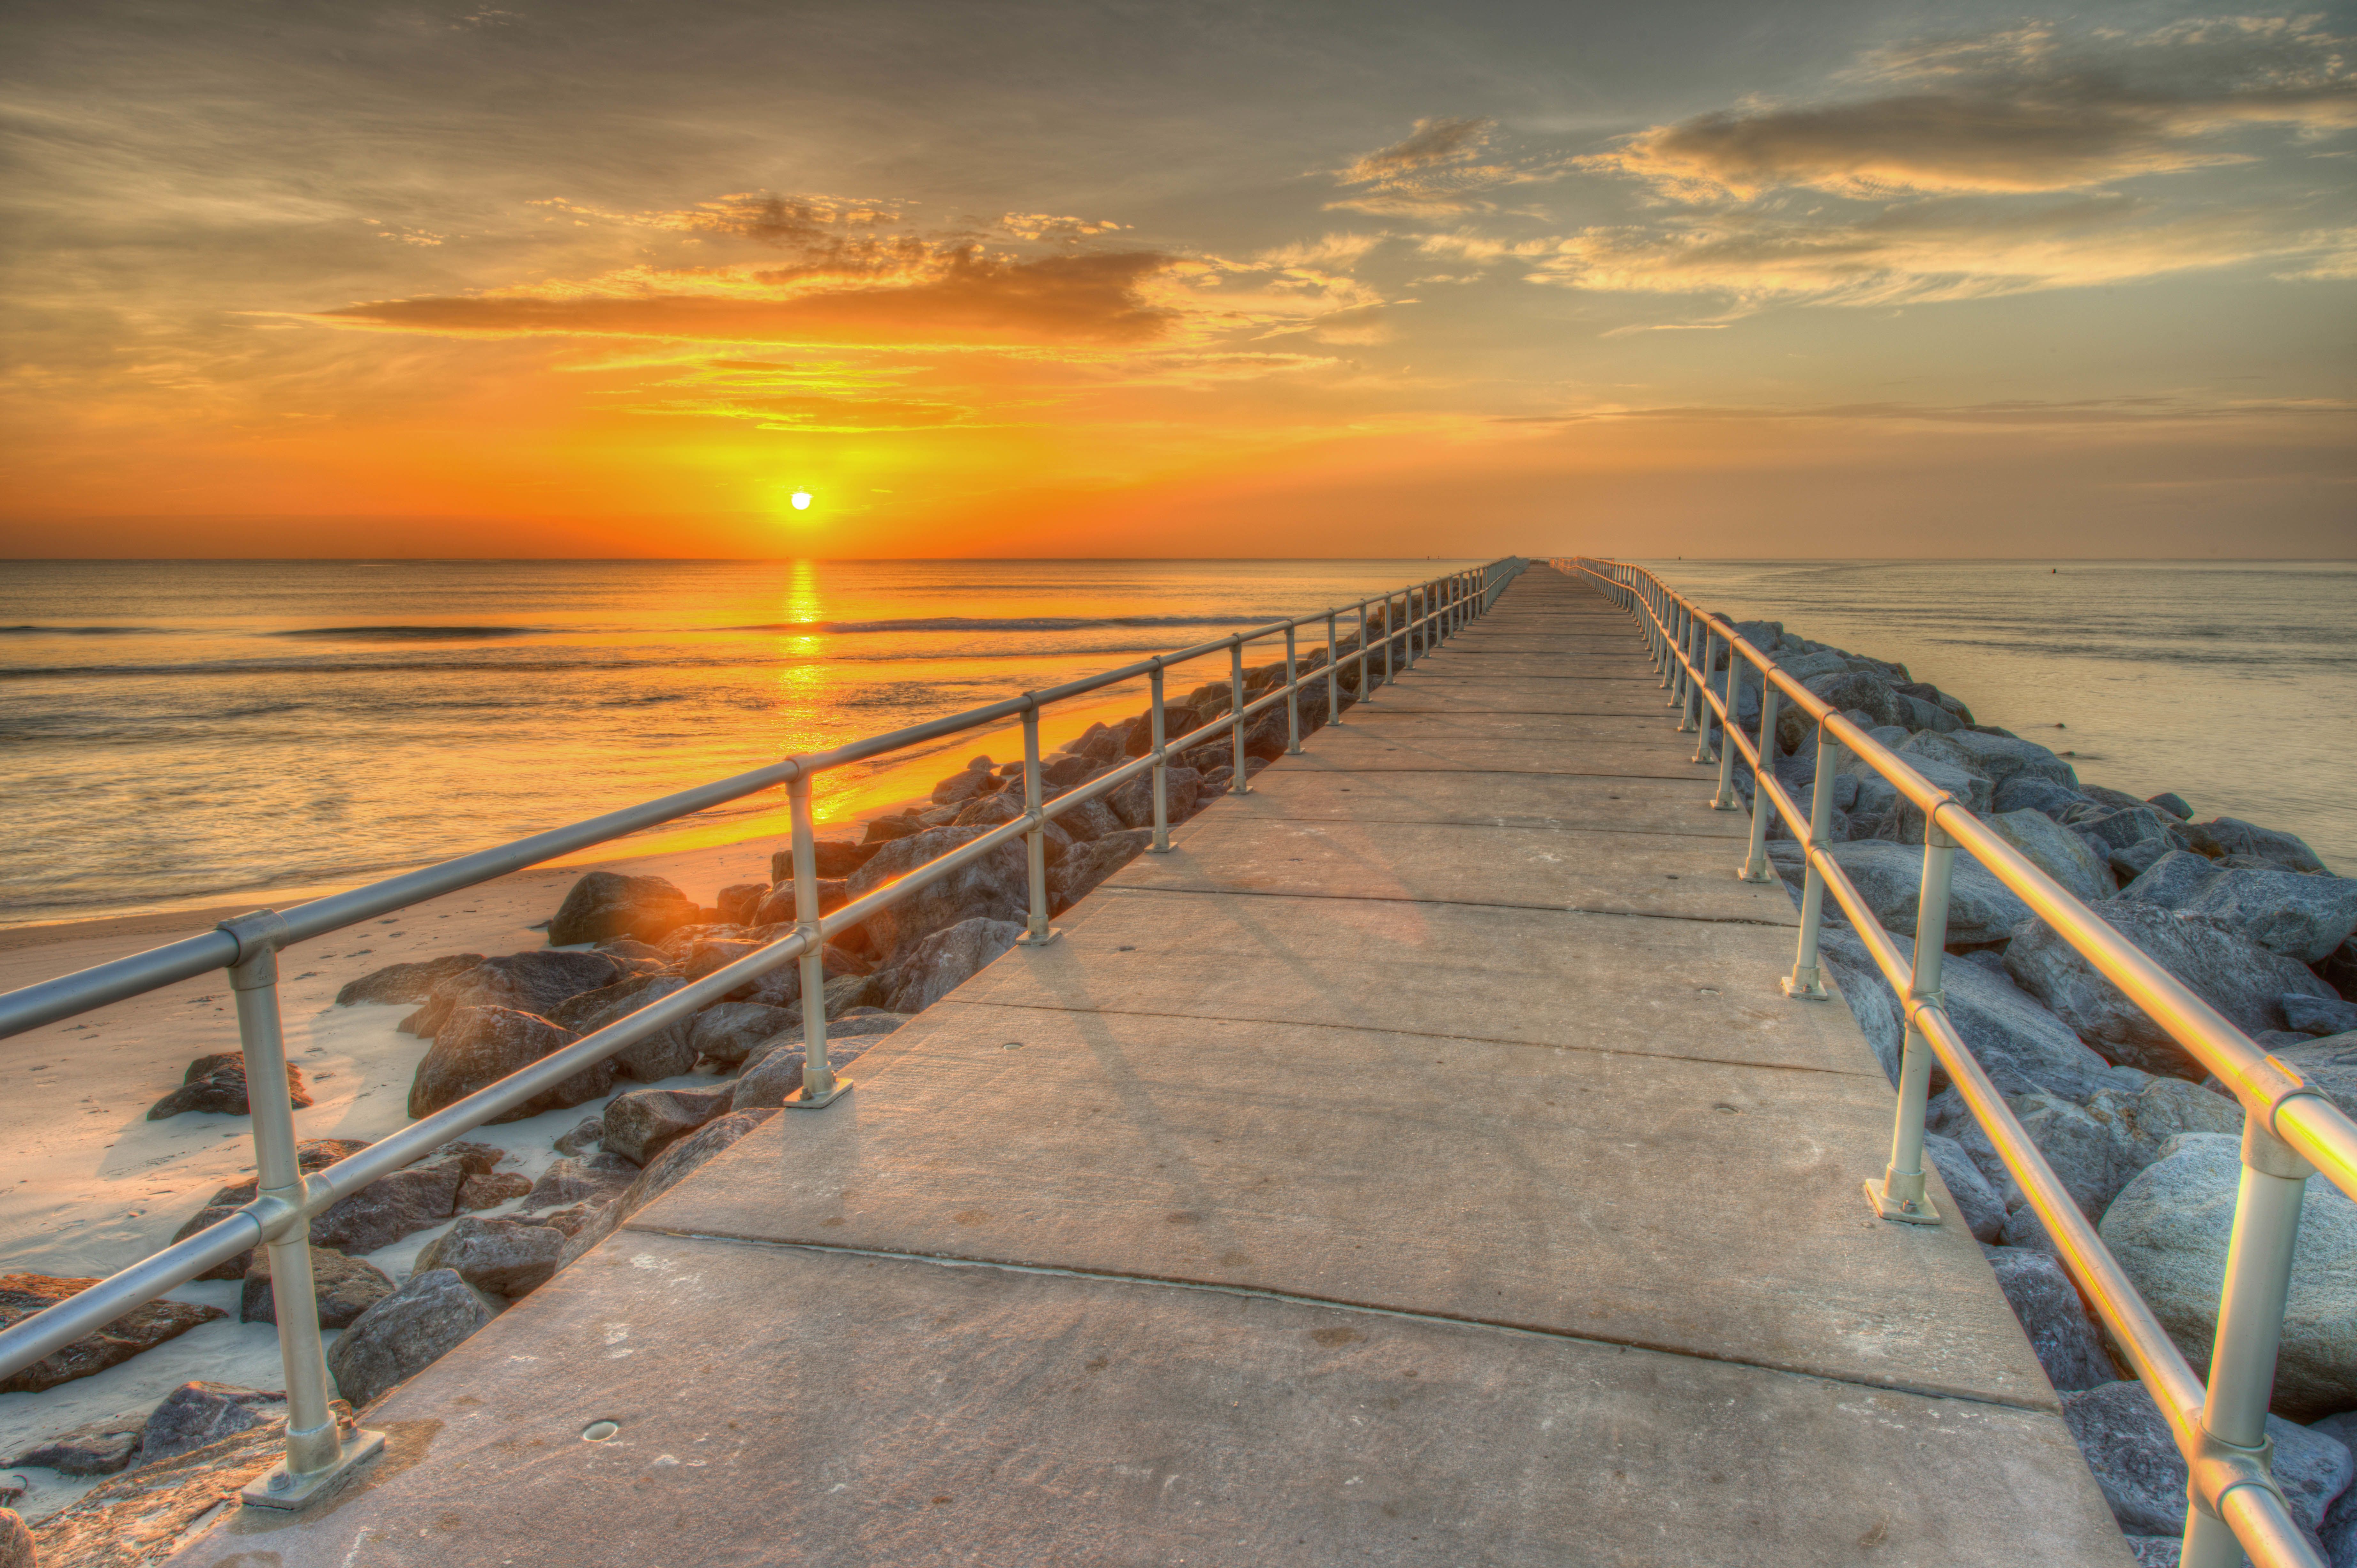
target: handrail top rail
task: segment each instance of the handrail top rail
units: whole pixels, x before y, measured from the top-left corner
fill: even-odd
[[[1722,617],[1705,609],[1646,567],[1609,560],[1607,564],[1640,574],[1755,666],[1798,706],[1921,809],[1937,828],[1965,849],[2218,1078],[2261,1124],[2295,1148],[2341,1190],[2357,1198],[2357,1122],[2279,1059],[2265,1051],[2222,1015],[2053,880],[1972,812],[1969,806],[1921,776],[1907,761],[1794,679]],[[1705,698],[1724,720],[1726,701],[1704,678],[1699,682]],[[1576,556],[1588,575],[1612,581]],[[1647,611],[1666,637],[1669,631],[1648,605]]]
[[[1423,609],[1390,629],[1396,639],[1441,618],[1429,590],[1459,572],[1484,575],[1528,559],[1506,555],[1457,568],[1412,584],[1295,618],[1261,623],[1196,645],[817,752],[796,754],[748,771],[289,907],[274,946],[290,945],[771,788],[1041,710],[1047,705],[1372,606],[1405,598]],[[0,1039],[238,962],[238,940],[218,929],[0,994]]]

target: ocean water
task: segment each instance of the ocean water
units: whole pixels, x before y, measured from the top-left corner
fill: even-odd
[[[0,922],[67,918],[354,884],[815,750],[1428,578],[1462,562],[1416,561],[1277,562],[8,562],[0,583]],[[1020,757],[1019,731],[1008,728],[828,775],[813,790],[822,822],[917,794],[974,753]],[[773,790],[602,852],[602,857],[782,832],[784,794]],[[1042,723],[1045,745],[1145,704],[1143,683],[1056,706]],[[1225,655],[1168,677],[1173,692],[1226,675]]]
[[[1641,563],[1707,607],[1735,618],[1779,619],[1790,633],[1905,664],[1912,675],[1964,698],[1979,723],[2000,725],[2068,756],[2083,779],[2146,798],[2169,789],[2184,796],[2201,818],[2232,815],[2298,834],[2338,873],[2357,875],[2357,562],[1774,562],[1658,560]]]
[[[1430,576],[1457,562],[13,562],[0,583],[0,920],[67,918],[352,884],[823,747]],[[1979,717],[2072,753],[2084,779],[2146,795],[2175,789],[2201,809],[2298,832],[2335,865],[2357,869],[2357,565],[1660,562],[1647,563],[1712,606],[1886,659],[1965,698]],[[1020,755],[1012,729],[827,777],[815,792],[822,822],[911,796],[973,754]],[[735,841],[781,831],[783,800],[775,792],[716,811],[604,854]],[[1047,744],[1143,704],[1143,684],[1050,713]],[[1222,658],[1171,677],[1173,689],[1225,676]]]

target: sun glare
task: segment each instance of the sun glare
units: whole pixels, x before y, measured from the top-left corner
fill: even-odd
[[[795,510],[807,510],[812,504],[813,497],[808,491],[797,489],[791,497],[791,505]]]

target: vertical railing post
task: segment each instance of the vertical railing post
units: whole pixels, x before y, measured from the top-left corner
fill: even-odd
[[[1340,723],[1340,684],[1338,666],[1337,615],[1330,611],[1326,617],[1327,646],[1326,678],[1327,693],[1326,725],[1330,725]]]
[[[791,1109],[822,1109],[852,1089],[851,1082],[835,1079],[827,1052],[825,1004],[824,944],[819,924],[822,916],[815,865],[814,832],[810,779],[806,774],[789,782],[792,865],[795,888],[795,926],[804,943],[799,961],[804,1057],[802,1085],[798,1094],[785,1101]]]
[[[2314,1167],[2252,1114],[2244,1120],[2240,1180],[2201,1424],[2212,1442],[2272,1468],[2272,1446],[2266,1431],[2306,1183]],[[2241,1546],[2229,1528],[2200,1497],[2198,1487],[2191,1493],[2180,1562],[2183,1568],[2226,1568],[2245,1560]]]
[[[1245,704],[1245,691],[1241,638],[1231,641],[1232,665],[1232,707],[1231,719],[1232,767],[1230,792],[1239,794],[1249,792],[1246,772],[1246,759],[1243,711]]]
[[[277,947],[287,929],[279,913],[264,909],[220,925],[238,940],[239,960],[229,971],[243,1055],[260,1200],[284,1205],[289,1212],[265,1245],[271,1271],[271,1290],[288,1405],[282,1461],[240,1494],[247,1504],[281,1509],[300,1509],[332,1480],[383,1447],[382,1434],[356,1431],[347,1439],[339,1431],[328,1401],[328,1383],[308,1240],[308,1216],[300,1211],[307,1195],[295,1130],[277,990]]]
[[[1711,762],[1717,757],[1717,749],[1714,744],[1714,711],[1709,701],[1708,682],[1715,665],[1717,634],[1706,623],[1697,620],[1697,635],[1700,650],[1695,664],[1699,673],[1693,684],[1693,696],[1698,736],[1695,762],[1700,764]],[[1715,800],[1712,809],[1718,809]]]
[[[1936,1225],[1940,1216],[1927,1196],[1922,1159],[1928,1084],[1934,1051],[1919,1018],[1923,1007],[1943,1008],[1942,980],[1956,841],[1938,823],[1938,812],[1944,805],[1928,813],[1914,952],[1905,1006],[1908,1016],[1900,1072],[1891,1157],[1883,1178],[1864,1183],[1870,1203],[1883,1219]]]
[[[1740,808],[1734,783],[1734,761],[1738,752],[1730,728],[1735,723],[1737,672],[1739,662],[1732,638],[1725,639],[1727,674],[1721,695],[1723,708],[1717,721],[1716,732],[1719,768],[1717,790],[1711,805],[1715,811],[1734,811]]]
[[[1168,763],[1165,696],[1165,671],[1158,658],[1149,672],[1150,693],[1150,736],[1152,757],[1153,840],[1149,853],[1165,854],[1170,851],[1168,796]]]
[[[1672,659],[1673,678],[1672,704],[1678,709],[1677,732],[1684,733],[1691,727],[1691,716],[1693,676],[1690,667],[1694,659],[1695,624],[1681,607],[1678,611],[1679,633]]]
[[[1295,626],[1288,621],[1286,629],[1286,708],[1288,733],[1287,755],[1301,755],[1301,726],[1298,702],[1298,676],[1297,665],[1297,640]]]
[[[1804,849],[1806,861],[1797,952],[1793,972],[1781,983],[1785,994],[1795,999],[1822,1001],[1829,999],[1819,965],[1819,938],[1825,883],[1817,859],[1829,840],[1834,774],[1843,748],[1825,725],[1820,724],[1808,838]]]
[[[1777,734],[1781,692],[1762,669],[1761,718],[1755,770],[1747,857],[1738,875],[1743,880],[1760,884],[1771,880],[1775,874],[1770,869],[1765,849],[1767,827],[1775,811],[1767,789],[1779,752]]]
[[[1387,686],[1395,680],[1392,606],[1392,596],[1387,592],[1383,599],[1383,683]]]
[[[1356,695],[1358,703],[1365,703],[1372,698],[1372,656],[1370,634],[1369,601],[1362,599],[1357,607],[1358,627],[1356,659]]]
[[[1050,926],[1045,851],[1045,819],[1039,709],[1036,698],[1023,714],[1025,814],[1030,823],[1025,835],[1028,889],[1028,910],[1026,931],[1017,939],[1020,945],[1038,947],[1053,942],[1061,932]]]

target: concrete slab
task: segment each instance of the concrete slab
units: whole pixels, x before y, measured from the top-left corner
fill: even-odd
[[[1290,894],[1313,898],[1408,900],[1794,926],[1798,918],[1781,881],[1759,885],[1736,880],[1734,856],[1713,842],[1677,835],[1447,823],[1275,821],[1214,810],[1191,825],[1168,854],[1141,856],[1117,875],[1122,887]]]
[[[1675,716],[1661,693],[1635,681],[1501,683],[1472,679],[1448,680],[1419,673],[1392,688],[1379,689],[1374,700],[1345,711],[1345,726],[1363,717],[1383,714],[1501,712],[1634,716],[1674,729]]]
[[[1384,1565],[1911,1564],[1921,1568],[2125,1568],[2129,1560],[2058,1418],[1550,1337],[1198,1290],[637,1235],[594,1254],[391,1396],[376,1414],[392,1452],[345,1491],[307,1516],[247,1510],[174,1560],[183,1568],[650,1568],[792,1563],[809,1568],[914,1568],[942,1563]],[[579,1435],[601,1419],[619,1429],[603,1444]]]
[[[1289,767],[1323,771],[1368,771],[1376,770],[1520,772],[1641,779],[1679,779],[1707,776],[1715,780],[1716,769],[1691,763],[1693,736],[1685,736],[1685,755],[1680,756],[1673,734],[1667,745],[1632,725],[1627,738],[1548,744],[1523,737],[1427,736],[1353,725],[1317,733],[1315,747],[1286,761]]]
[[[948,1000],[866,1055],[845,1113],[776,1118],[631,1221],[634,1228],[1199,1282],[1554,1332],[1774,1369],[2042,1410],[2060,1408],[1973,1239],[1941,1194],[1945,1227],[1894,1226],[1873,1218],[1858,1193],[1887,1155],[1891,1094],[1881,1079],[1331,1028],[1127,1014],[1008,1009]]]
[[[959,1000],[1001,1006],[1134,1013],[1349,1028],[1376,1024],[1394,1033],[1879,1077],[1845,1011],[1786,999],[1776,983],[1791,966],[1795,936],[1787,930],[1475,907],[1158,892],[1111,889],[1068,915],[1065,940],[1018,961],[993,964],[957,993]],[[1630,986],[1628,964],[1641,964],[1653,983]]]
[[[1345,724],[1380,738],[1527,740],[1543,755],[1564,746],[1588,749],[1601,745],[1620,746],[1638,739],[1658,753],[1662,736],[1677,736],[1674,710],[1630,703],[1620,712],[1547,713],[1521,708],[1479,707],[1427,697],[1410,708],[1408,689],[1403,686],[1399,703],[1377,702],[1351,711]],[[1682,744],[1689,757],[1696,741],[1693,732],[1685,732]],[[1318,745],[1317,735],[1305,741],[1305,748]]]
[[[1240,817],[1312,821],[1466,822],[1507,827],[1559,827],[1588,832],[1639,832],[1739,841],[1749,833],[1749,813],[1713,811],[1706,805],[1715,791],[1715,777],[1701,769],[1691,779],[1631,781],[1608,777],[1471,772],[1352,772],[1312,770],[1289,758],[1288,764],[1262,773],[1245,796],[1224,795],[1200,822],[1206,825]],[[1741,852],[1721,847],[1718,864],[1730,873]]]

